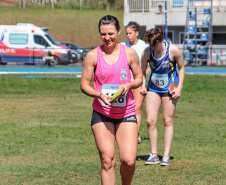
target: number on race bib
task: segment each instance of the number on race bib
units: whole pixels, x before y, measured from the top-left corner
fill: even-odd
[[[120,85],[104,84],[102,84],[102,93],[107,95],[114,96],[115,93],[117,92]],[[115,100],[113,105],[111,106],[116,107],[125,107],[126,105],[126,99],[127,101],[126,97],[127,99],[126,95],[125,97],[119,98]],[[101,104],[104,106],[105,105],[103,101],[101,101]]]
[[[159,74],[153,73],[151,79],[152,83],[155,83],[153,84],[159,88],[163,88],[167,87],[168,83],[168,75],[166,74]]]
[[[154,84],[159,85],[159,80],[156,80],[156,83]]]
[[[124,102],[124,98],[119,98],[115,100],[114,103],[118,103],[116,102],[120,103],[123,103]],[[114,96],[115,93],[113,93],[109,96]],[[109,93],[105,94],[108,95],[109,95]]]
[[[124,98],[118,98],[118,101],[119,103],[123,103],[124,102]]]

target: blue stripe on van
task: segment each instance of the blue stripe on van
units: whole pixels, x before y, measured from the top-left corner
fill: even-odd
[[[31,63],[35,62],[36,63],[45,63],[45,62],[42,57],[40,58],[36,58],[32,59],[34,58],[22,57],[1,57],[3,63],[6,62],[18,62]]]

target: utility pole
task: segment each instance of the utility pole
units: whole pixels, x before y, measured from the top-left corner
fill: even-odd
[[[165,39],[167,42],[168,38],[168,32],[167,19],[167,0],[165,0]]]

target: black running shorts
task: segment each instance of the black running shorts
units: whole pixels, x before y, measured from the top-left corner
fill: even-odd
[[[125,118],[116,119],[112,118],[110,118],[94,110],[93,111],[91,121],[91,126],[92,126],[97,123],[102,122],[110,122],[116,125],[123,122],[132,122],[137,123],[137,120],[135,115],[130,116]]]

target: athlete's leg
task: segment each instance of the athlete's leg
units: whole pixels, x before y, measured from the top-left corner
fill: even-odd
[[[134,89],[133,92],[134,97],[136,104],[135,108],[137,121],[138,125],[138,138],[140,137],[140,133],[139,133],[142,121],[142,114],[141,116],[142,109],[142,105],[144,100],[144,96],[140,93],[141,87]]]
[[[102,185],[115,185],[115,126],[113,123],[109,122],[101,122],[93,125],[92,128],[96,143],[97,147],[98,148],[101,162],[101,179]]]
[[[135,166],[137,149],[137,142],[138,130],[137,123],[129,122],[123,122],[117,125],[116,126],[116,139],[118,146],[119,150],[119,154],[121,163],[120,172],[122,181],[122,185],[130,185],[132,181],[135,170]]]
[[[153,155],[157,155],[157,137],[158,139],[157,129],[156,125],[158,116],[159,109],[161,105],[161,96],[158,94],[154,92],[148,91],[147,95],[146,96],[146,113],[147,119],[148,131],[149,139],[151,147],[151,151]]]
[[[169,156],[169,154],[173,137],[173,118],[176,106],[178,99],[175,100],[168,96],[164,96],[163,98],[162,96],[163,113],[163,119],[165,131],[164,137],[164,141],[165,147],[164,156]]]

